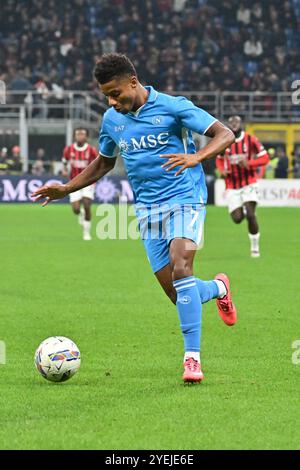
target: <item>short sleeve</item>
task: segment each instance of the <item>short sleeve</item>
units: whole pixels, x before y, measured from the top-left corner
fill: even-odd
[[[176,103],[175,107],[175,111],[177,116],[181,122],[183,127],[198,133],[202,135],[218,120],[204,110],[196,106],[189,100],[183,97],[179,97],[175,99]]]
[[[114,141],[109,134],[107,130],[107,128],[105,120],[105,116],[104,115],[102,125],[99,136],[99,151],[102,156],[109,158],[115,158],[115,153],[116,145]]]
[[[252,135],[251,136],[252,152],[257,155],[255,156],[258,157],[268,154],[264,147],[257,138],[256,136]]]

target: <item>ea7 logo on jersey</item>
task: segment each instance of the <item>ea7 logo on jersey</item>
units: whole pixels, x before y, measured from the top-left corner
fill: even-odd
[[[120,126],[115,126],[114,128],[115,132],[119,132],[124,131],[125,127],[124,125],[118,125]]]

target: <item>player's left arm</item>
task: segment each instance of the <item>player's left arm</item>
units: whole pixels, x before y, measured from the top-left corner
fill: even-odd
[[[264,166],[268,164],[270,160],[268,153],[258,139],[253,135],[250,136],[251,148],[251,157],[248,161],[248,167],[249,167],[256,168],[254,167]]]
[[[181,166],[181,168],[176,172],[175,177],[187,168],[196,166],[204,161],[214,157],[222,152],[234,142],[235,138],[233,132],[223,124],[208,113],[202,109],[197,107],[191,102],[184,98],[177,101],[177,116],[180,120],[182,126],[193,131],[211,138],[210,142],[201,149],[196,154],[165,154],[160,156],[163,158],[168,158],[167,162],[161,166],[168,171],[176,167]]]
[[[68,177],[69,175],[69,171],[68,167],[70,162],[70,147],[68,146],[67,145],[64,149],[63,153],[62,162],[63,166],[62,169],[62,176],[64,177]]]

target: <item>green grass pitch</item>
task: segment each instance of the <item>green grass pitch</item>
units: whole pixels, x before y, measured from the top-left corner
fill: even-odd
[[[176,309],[165,296],[151,272],[141,241],[120,240],[102,241],[95,238],[96,215],[93,221],[93,242],[82,242],[80,228],[68,205],[54,205],[44,208],[33,205],[0,205],[1,299],[0,340],[5,341],[7,350],[7,363],[0,366],[0,449],[277,449],[300,448],[300,408],[299,404],[300,366],[292,363],[292,342],[300,338],[300,209],[259,209],[258,213],[261,230],[261,259],[249,258],[249,244],[245,224],[236,227],[230,220],[225,208],[209,207],[206,220],[204,249],[197,254],[195,275],[209,280],[220,270],[230,275],[234,298],[240,319],[235,327],[227,328],[218,316],[214,300],[203,307],[202,360],[206,380],[199,386],[185,386],[181,383],[182,365],[182,341]],[[66,335],[78,344],[82,354],[81,371],[68,382],[61,384],[49,383],[37,374],[33,364],[34,351],[41,341],[50,335]]]

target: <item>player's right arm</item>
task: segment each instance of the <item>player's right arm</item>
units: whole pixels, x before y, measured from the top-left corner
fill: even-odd
[[[107,158],[100,154],[99,156],[82,172],[67,183],[65,184],[59,184],[45,185],[41,187],[32,194],[32,198],[36,198],[34,202],[45,200],[42,205],[44,206],[53,200],[61,199],[69,194],[92,184],[96,182],[110,171],[112,170],[115,164],[116,158]]]
[[[43,186],[37,190],[31,196],[35,198],[35,202],[44,200],[42,206],[46,205],[53,200],[61,199],[69,194],[92,184],[96,182],[115,167],[116,158],[114,155],[116,145],[110,136],[106,129],[105,120],[103,117],[103,124],[100,132],[99,143],[100,151],[99,156],[88,165],[81,173],[65,184],[56,184]]]
[[[226,164],[226,156],[224,155],[217,155],[215,162],[216,162],[216,167],[221,177],[226,178],[230,172]]]

